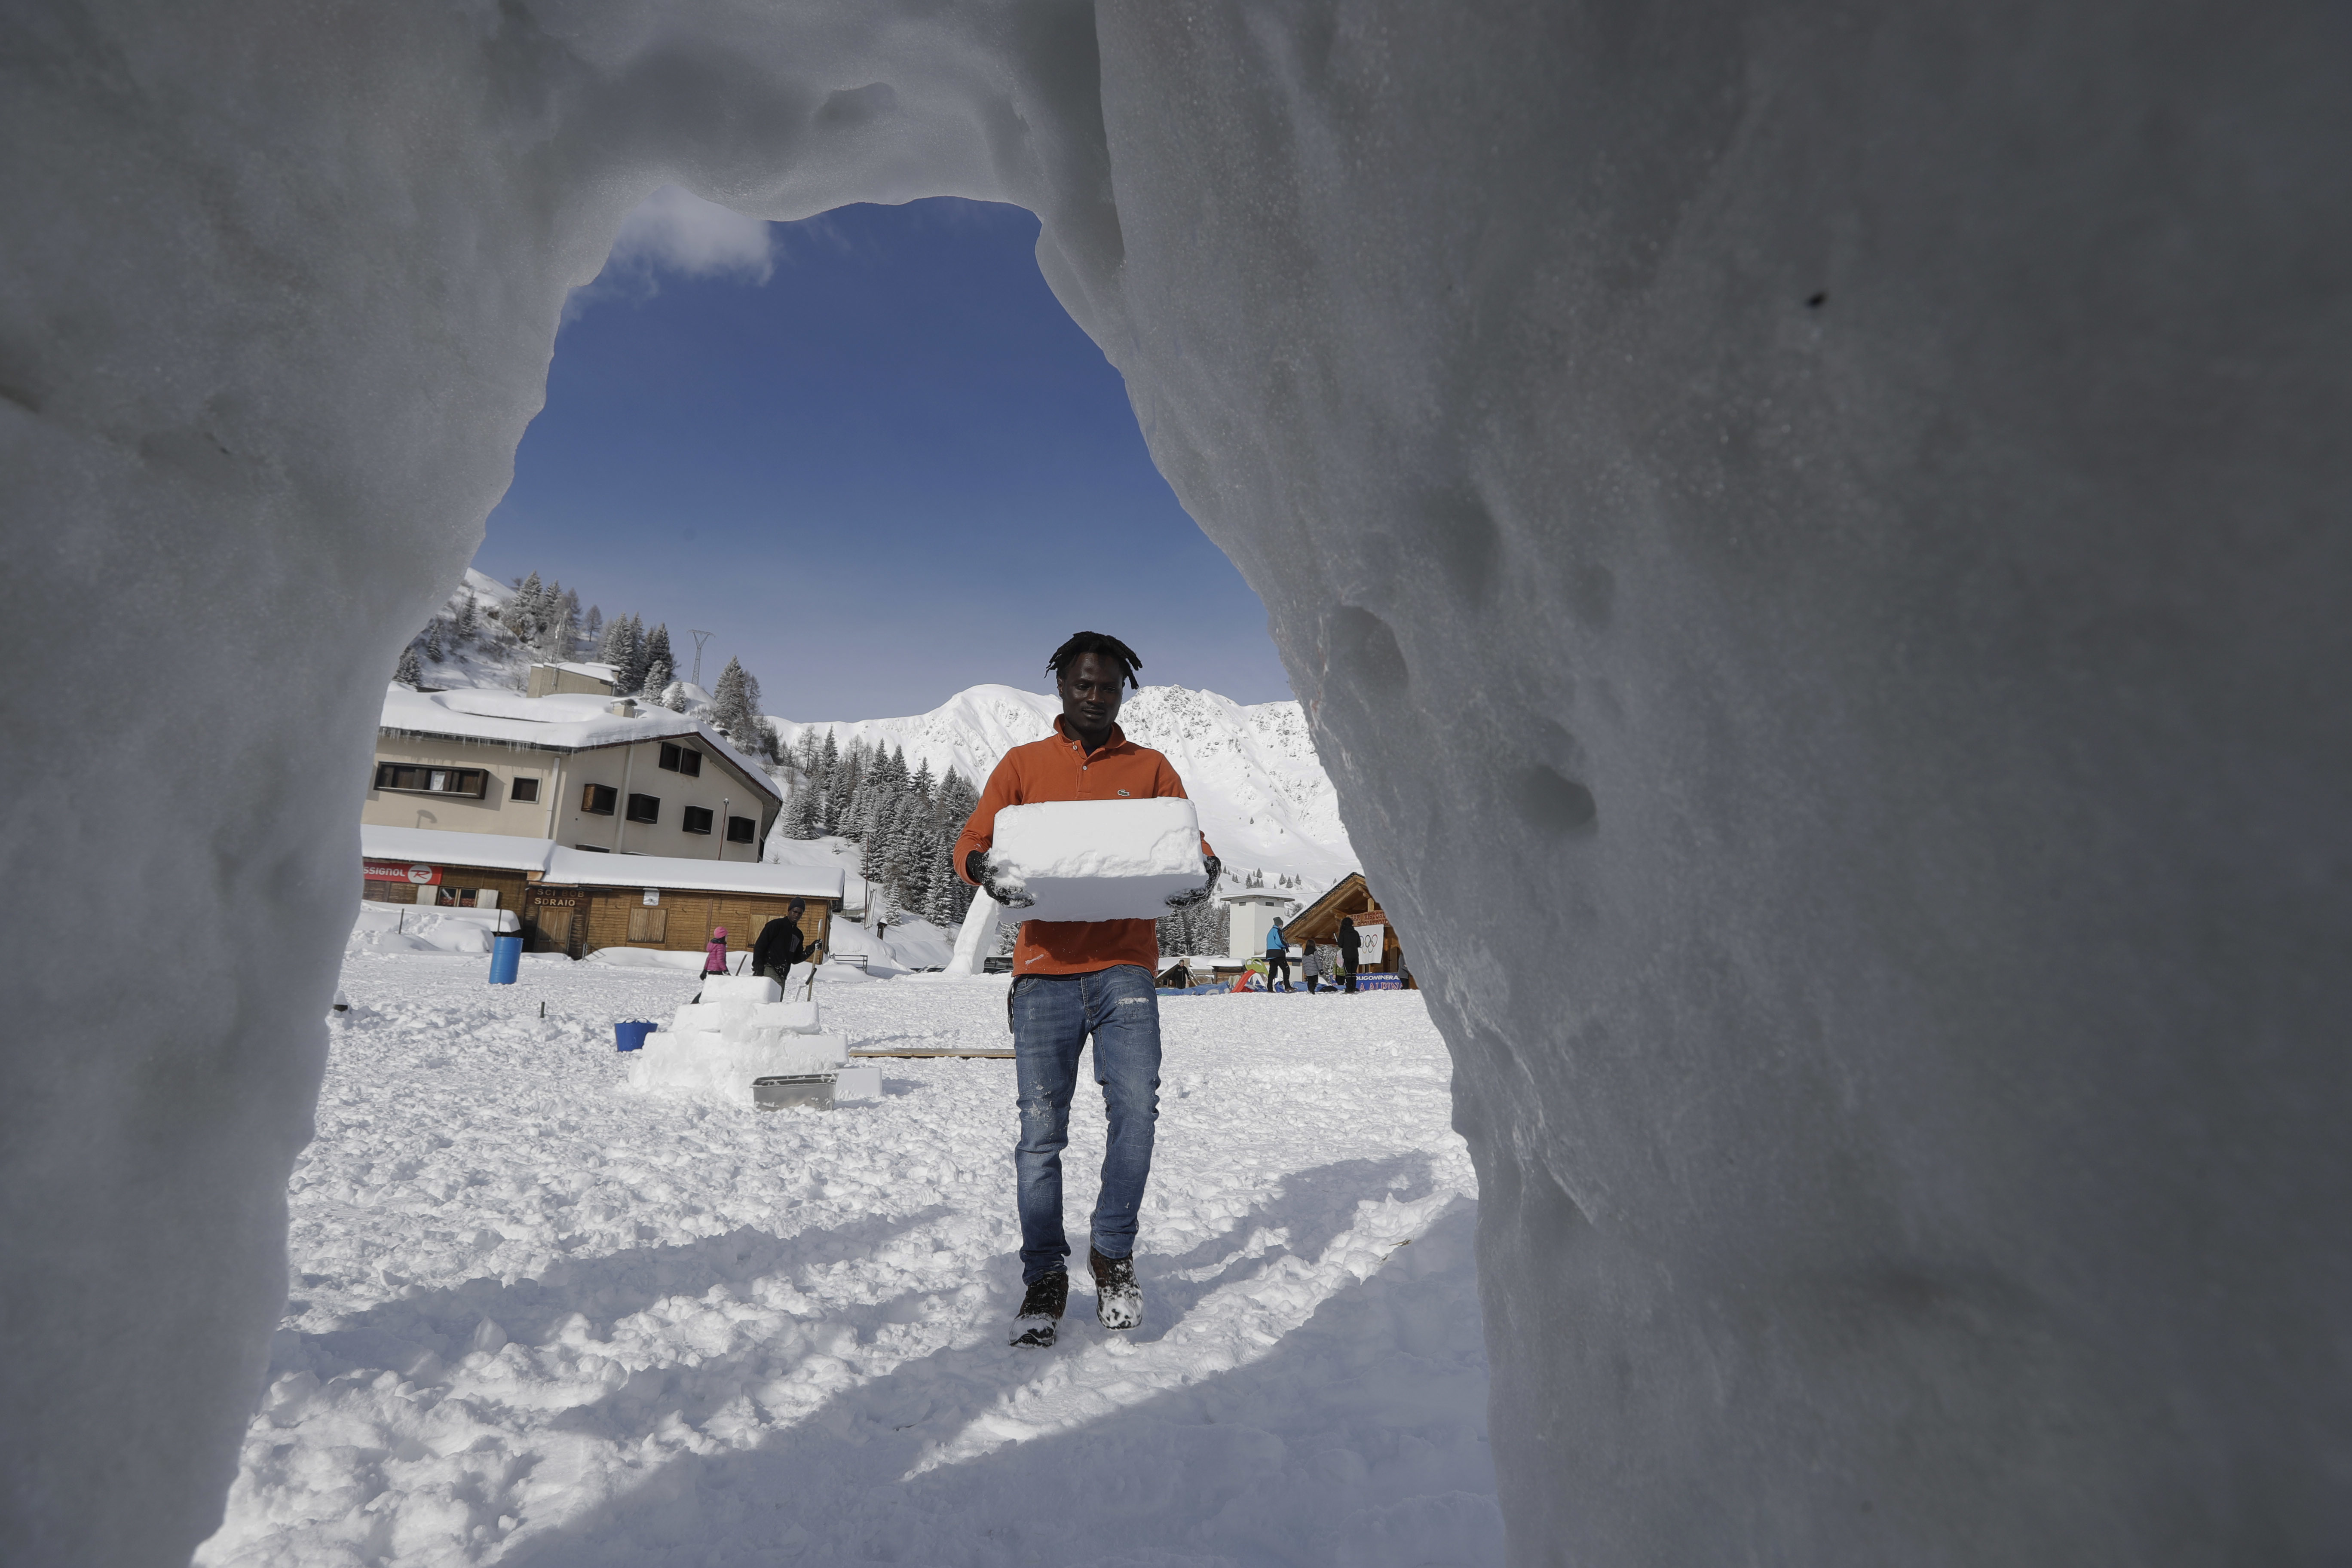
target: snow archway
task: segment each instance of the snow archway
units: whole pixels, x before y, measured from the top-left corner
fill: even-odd
[[[2347,1244],[2347,657],[2346,38],[2294,10],[1818,5],[839,4],[520,0],[420,6],[32,2],[10,18],[0,338],[14,720],[5,753],[13,1078],[0,1111],[6,1242],[1,1545],[12,1562],[177,1563],[215,1519],[282,1285],[283,1178],[307,1129],[381,673],[471,549],[540,394],[564,289],[591,276],[624,211],[665,181],[769,217],[943,193],[1031,205],[1048,280],[1124,373],[1162,469],[1264,597],[1373,879],[1423,962],[1483,1180],[1482,1260],[1507,1512],[1525,1562],[2287,1560],[2344,1546]]]

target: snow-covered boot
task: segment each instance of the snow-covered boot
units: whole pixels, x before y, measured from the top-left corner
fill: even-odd
[[[1051,1346],[1055,1341],[1056,1324],[1066,1310],[1068,1279],[1066,1271],[1055,1270],[1027,1287],[1023,1305],[1013,1322],[1008,1343],[1017,1347],[1043,1348]]]
[[[1131,1258],[1111,1259],[1090,1248],[1090,1268],[1096,1284],[1098,1321],[1107,1329],[1124,1330],[1139,1326],[1142,1318],[1142,1299]]]

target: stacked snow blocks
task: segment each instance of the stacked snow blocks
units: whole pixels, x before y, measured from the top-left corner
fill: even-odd
[[[679,1006],[668,1028],[651,1035],[630,1060],[627,1082],[636,1091],[712,1095],[745,1106],[755,1104],[752,1083],[759,1078],[831,1072],[845,1065],[845,1043],[841,1037],[821,1032],[819,1008],[814,1001],[785,1002],[775,983],[763,977],[712,977],[704,984],[701,1001]]]
[[[1084,921],[1156,917],[1165,914],[1168,897],[1201,887],[1206,876],[1196,810],[1189,799],[1163,798],[1046,803],[1002,808],[995,818],[992,865],[1001,884],[1027,892],[1035,901],[1013,912],[1022,921]]]

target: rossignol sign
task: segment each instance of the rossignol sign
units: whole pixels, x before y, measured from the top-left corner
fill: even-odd
[[[365,860],[363,864],[363,879],[370,882],[397,882],[421,886],[438,884],[442,879],[441,868],[434,866],[379,860]]]

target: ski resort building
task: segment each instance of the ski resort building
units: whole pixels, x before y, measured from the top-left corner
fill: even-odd
[[[570,847],[541,838],[362,825],[363,897],[370,900],[514,910],[519,915],[530,952],[562,952],[576,959],[600,948],[628,947],[698,952],[718,925],[727,927],[731,951],[746,950],[768,920],[787,915],[793,899],[804,901],[799,928],[813,947],[824,945],[846,881],[840,868],[605,853]]]
[[[754,863],[783,800],[780,791],[753,763],[710,726],[690,715],[580,692],[534,698],[479,688],[423,693],[394,685],[386,693],[362,823],[370,826],[549,840],[580,851]]]
[[[1394,928],[1370,891],[1362,873],[1350,873],[1286,922],[1286,932],[1294,945],[1337,943],[1339,920],[1351,918],[1364,941],[1360,956],[1360,973],[1403,973],[1405,967],[1403,952]],[[1411,986],[1409,974],[1401,983]]]

